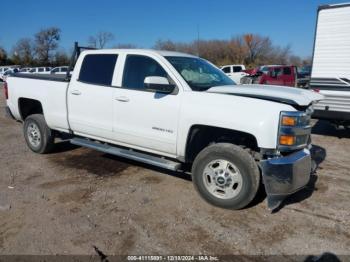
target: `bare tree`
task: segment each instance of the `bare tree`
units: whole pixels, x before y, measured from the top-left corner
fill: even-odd
[[[32,65],[34,61],[34,48],[32,39],[28,38],[23,38],[19,40],[18,40],[14,47],[13,46],[12,55],[12,59],[16,64],[27,65]]]
[[[114,46],[114,48],[121,49],[135,49],[138,47],[135,45],[126,43],[124,44],[120,43],[122,44],[118,44]]]
[[[105,48],[106,44],[114,39],[114,35],[110,32],[99,32],[94,36],[90,36],[88,40],[88,44],[90,47],[99,48]]]
[[[60,39],[60,29],[56,27],[49,27],[51,28],[44,29],[35,34],[35,49],[39,62],[43,63],[44,64],[49,64],[52,60],[53,51],[58,48],[58,43]]]
[[[246,34],[242,36],[247,49],[247,55],[245,63],[248,65],[256,64],[261,63],[262,60],[266,59],[272,49],[273,49],[271,41],[268,37],[262,37],[258,35],[250,34]]]
[[[154,46],[154,49],[158,50],[175,51],[180,51],[178,50],[177,49],[177,44],[173,42],[170,40],[157,40],[157,41]]]
[[[174,42],[170,40],[158,40],[154,47],[155,49],[164,50],[184,52],[196,55],[199,50],[200,56],[212,62],[217,65],[232,64],[244,64],[249,67],[253,67],[265,64],[285,64],[290,63],[291,49],[289,45],[284,47],[273,45],[273,44],[269,37],[252,34],[246,34],[244,35],[240,35],[233,37],[229,40],[196,40],[188,43],[180,42]]]
[[[53,61],[53,65],[56,66],[66,66],[70,64],[70,58],[68,54],[66,52],[62,51],[57,51],[54,55]]]

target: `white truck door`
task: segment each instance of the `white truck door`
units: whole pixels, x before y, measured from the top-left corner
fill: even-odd
[[[68,113],[70,126],[74,133],[81,135],[93,137],[110,139],[114,136],[112,132],[113,126],[113,95],[114,89],[112,86],[112,81],[118,56],[117,54],[86,54],[80,66],[80,70],[79,75],[73,75],[69,88],[67,96],[68,106]],[[75,68],[79,68],[78,64]]]
[[[171,78],[171,72],[167,72],[164,66],[154,58],[142,55],[132,55],[128,54],[125,59],[123,74],[122,79],[120,79],[120,88],[115,88],[114,99],[114,121],[113,130],[115,133],[115,139],[132,147],[139,147],[150,151],[159,152],[173,156],[176,154],[176,146],[177,130],[180,102],[181,90],[175,94],[163,94],[147,91],[144,87],[144,79],[148,76],[158,76]]]

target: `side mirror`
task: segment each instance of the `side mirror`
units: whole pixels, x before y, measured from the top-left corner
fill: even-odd
[[[168,79],[166,77],[150,76],[149,76],[144,79],[144,85],[147,90],[156,92],[160,93],[169,94],[173,92],[175,88],[175,85],[169,83]]]
[[[258,76],[262,76],[263,74],[263,72],[261,71],[257,71],[255,75]]]

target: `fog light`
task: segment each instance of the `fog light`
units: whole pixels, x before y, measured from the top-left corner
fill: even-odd
[[[295,136],[287,135],[281,135],[279,141],[280,145],[282,145],[291,146],[295,144]]]

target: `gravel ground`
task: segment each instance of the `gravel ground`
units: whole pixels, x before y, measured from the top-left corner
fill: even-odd
[[[22,133],[22,125],[5,117],[4,111],[5,103],[1,89],[0,92],[0,254],[31,254],[35,255],[70,254],[95,254],[93,245],[108,255],[119,254],[208,254],[223,255],[227,254],[264,255],[282,254],[287,255],[319,255],[325,252],[330,252],[338,256],[350,254],[350,221],[350,174],[349,170],[350,132],[335,129],[325,122],[317,122],[313,130],[313,141],[319,168],[305,189],[288,198],[278,212],[271,214],[266,207],[266,199],[262,193],[251,207],[236,212],[217,208],[205,203],[197,194],[193,188],[190,177],[184,174],[170,172],[87,149],[73,146],[65,142],[60,143],[54,153],[47,155],[40,155],[32,153],[25,144]]]

